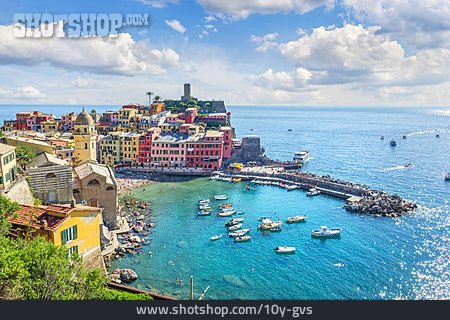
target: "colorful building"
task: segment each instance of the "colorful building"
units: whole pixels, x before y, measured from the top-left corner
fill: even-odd
[[[234,133],[233,128],[227,126],[219,127],[219,131],[224,133],[223,134],[224,145],[223,148],[223,158],[226,159],[230,158],[233,146],[232,144],[232,140],[234,137]]]
[[[74,129],[75,121],[77,117],[77,114],[74,112],[73,112],[66,114],[62,115],[61,120],[62,127],[62,131],[67,131],[72,132]]]
[[[187,140],[186,166],[189,167],[201,168],[208,171],[218,170],[222,166],[223,154],[223,132],[209,130],[204,133],[202,133],[190,136]]]
[[[155,138],[152,144],[151,152],[152,158],[152,162],[151,166],[160,167],[173,167],[175,168],[180,167],[184,167],[186,162],[186,143],[188,136],[184,134],[160,133],[162,134]]]
[[[99,141],[99,162],[105,164],[109,165],[113,167],[113,166],[122,162],[122,148],[123,132],[111,132],[106,136],[102,137]]]
[[[15,151],[15,147],[10,146],[0,143],[0,190],[7,189],[11,184],[17,177],[17,173],[18,167],[17,167]]]
[[[153,142],[161,133],[161,129],[159,128],[154,128],[147,130],[145,133],[140,136],[139,141],[139,156],[138,161],[140,166],[151,166],[152,162],[152,146]]]
[[[9,221],[18,236],[23,236],[27,235],[44,237],[57,246],[65,246],[68,250],[70,255],[75,253],[81,256],[85,264],[96,265],[101,265],[101,260],[92,263],[92,260],[101,259],[100,244],[100,230],[102,209],[100,208],[81,205],[65,205],[33,206],[21,205],[21,207]]]
[[[150,114],[153,115],[163,112],[165,109],[165,103],[163,102],[155,102],[151,104],[150,110]]]
[[[83,111],[77,117],[75,122],[73,136],[74,136],[75,152],[76,163],[82,163],[90,161],[96,162],[97,158],[97,132],[95,128],[95,123],[90,114],[86,112],[83,107]]]
[[[122,159],[121,163],[133,166],[138,165],[139,151],[139,139],[142,134],[135,132],[123,133],[121,149],[122,155]]]

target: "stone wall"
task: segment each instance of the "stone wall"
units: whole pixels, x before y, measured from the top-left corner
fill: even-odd
[[[34,195],[44,203],[48,202],[62,204],[69,204],[73,197],[72,188],[72,174],[70,166],[47,166],[49,167],[30,168],[28,173],[29,177],[29,184],[33,191]]]
[[[260,143],[260,137],[255,136],[242,137],[242,143],[240,148],[235,150],[231,157],[227,160],[227,164],[236,162],[241,163],[245,163],[251,161],[259,161],[263,162],[267,159],[264,155],[264,149]]]

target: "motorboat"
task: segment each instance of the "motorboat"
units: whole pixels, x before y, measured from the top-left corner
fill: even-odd
[[[407,164],[403,166],[406,168],[413,168],[414,166],[414,164],[410,163]]]
[[[311,235],[311,236],[316,237],[336,237],[340,235],[341,231],[341,229],[339,228],[329,228],[325,226],[321,226],[320,229],[316,229],[312,230]]]
[[[249,229],[241,229],[231,232],[229,232],[228,235],[230,237],[238,237],[243,236],[249,232],[251,230]]]
[[[262,221],[266,219],[271,219],[271,217],[267,216],[262,216],[258,218],[258,221]]]
[[[297,163],[303,164],[309,160],[310,160],[310,155],[309,151],[303,150],[301,151],[295,152],[294,156],[293,161]]]
[[[380,140],[384,140],[384,136],[382,136],[381,135]]]
[[[230,231],[234,231],[237,230],[241,228],[243,224],[242,223],[238,223],[240,224],[233,225],[227,228],[229,229],[226,230]]]
[[[239,223],[243,221],[245,219],[243,218],[234,218],[232,219],[226,223],[225,222],[225,226],[231,226]]]
[[[450,173],[448,173],[445,177],[444,181],[445,180],[446,181],[450,181]]]
[[[232,182],[236,183],[241,182],[242,179],[240,178],[234,178],[233,177]]]
[[[282,225],[282,222],[280,221],[273,221],[270,219],[263,219],[258,227],[259,229],[264,230],[269,230],[271,229]]]
[[[225,195],[216,195],[215,197],[214,195],[214,200],[218,200],[218,201],[222,200],[226,200],[229,198]]]
[[[251,190],[251,188],[248,184],[245,188],[247,190]]]
[[[296,249],[295,247],[281,246],[274,248],[274,251],[279,254],[286,254],[295,253]]]
[[[204,211],[208,211],[212,210],[210,205],[209,204],[207,205],[199,205],[199,210]]]
[[[293,185],[288,185],[285,187],[287,191],[291,191],[297,189],[297,186]]]
[[[211,212],[213,211],[198,211],[197,214],[197,216],[206,216],[211,215]]]
[[[210,241],[215,241],[221,239],[222,238],[222,234],[214,236],[213,235],[210,239],[212,240]]]
[[[320,193],[320,191],[314,188],[310,188],[312,189],[309,189],[306,195],[307,196],[309,197],[319,195]]]
[[[295,223],[306,222],[306,218],[308,217],[302,215],[298,215],[298,216],[289,217],[286,219],[286,223]]]
[[[236,212],[236,210],[230,210],[228,211],[223,211],[218,213],[218,216],[221,217],[228,217],[234,215]]]
[[[281,226],[278,226],[274,227],[270,229],[268,229],[272,232],[280,232],[282,230]]]
[[[225,204],[220,204],[219,207],[221,209],[231,209],[233,205],[231,203],[227,203]]]
[[[394,147],[394,146],[398,145],[397,144],[395,140],[391,140],[390,143],[390,145]]]
[[[251,240],[251,236],[246,235],[248,236],[243,235],[245,236],[239,236],[234,238],[234,241],[237,242],[244,242],[249,241]]]
[[[403,139],[407,139],[407,136],[405,135],[403,135]]]
[[[120,279],[123,281],[127,282],[131,282],[137,279],[138,277],[137,273],[134,270],[130,269],[121,269],[120,272]]]
[[[144,220],[145,219],[145,215],[140,214],[142,215],[137,216],[137,220]]]

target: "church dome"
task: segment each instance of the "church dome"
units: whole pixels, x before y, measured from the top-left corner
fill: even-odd
[[[84,107],[83,110],[77,117],[75,121],[75,125],[95,125],[94,121],[89,113],[85,111]]]

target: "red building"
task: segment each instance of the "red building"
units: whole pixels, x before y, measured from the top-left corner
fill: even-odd
[[[223,137],[223,132],[215,131],[208,131],[204,133],[197,134],[190,136],[187,140],[186,167],[190,167],[201,168],[205,170],[216,170],[221,169],[223,157],[223,146],[224,142]]]
[[[197,116],[198,110],[197,108],[187,108],[183,114],[182,112],[179,116],[180,119],[185,121],[186,124],[192,124],[194,123]]]
[[[35,112],[20,112],[16,113],[17,126],[17,130],[28,130],[39,131],[40,129],[40,123],[42,122],[46,122],[55,118],[55,116],[50,114],[44,114],[43,112],[37,111],[33,111]]]
[[[138,162],[140,166],[151,166],[152,162],[152,144],[155,139],[161,134],[161,129],[159,128],[151,128],[139,138],[138,155]]]
[[[27,119],[29,117],[34,113],[32,112],[19,112],[17,113],[16,114],[16,126],[17,130],[28,130]]]
[[[230,158],[231,156],[232,149],[232,145],[233,129],[230,127],[220,127],[219,131],[222,132],[223,132],[223,138],[224,142],[223,149],[223,158],[226,159]]]

